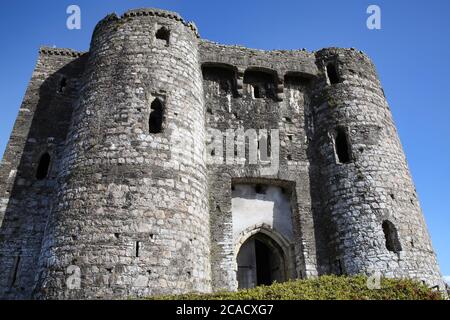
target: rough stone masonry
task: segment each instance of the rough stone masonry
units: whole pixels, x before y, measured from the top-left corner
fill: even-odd
[[[329,48],[317,51],[265,51],[218,44],[201,39],[194,24],[186,22],[176,13],[155,9],[139,9],[126,12],[123,16],[109,15],[95,27],[89,52],[81,53],[66,49],[42,48],[0,168],[0,299],[93,299],[238,289],[296,278],[305,278],[328,274],[365,274],[418,279],[443,291],[444,285],[394,122],[373,64],[365,54],[355,49]],[[262,174],[263,163],[218,163],[207,161],[207,157],[219,155],[206,149],[209,128],[224,132],[228,129],[279,130],[279,170],[271,176]],[[250,138],[243,145],[249,148]]]

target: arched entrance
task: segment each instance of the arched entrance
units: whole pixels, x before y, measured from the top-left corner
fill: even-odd
[[[240,248],[237,257],[238,270],[237,271],[238,289],[251,288],[262,285],[269,285],[275,282],[282,282],[287,280],[286,257],[281,247],[271,237],[264,233],[258,232],[245,241]]]

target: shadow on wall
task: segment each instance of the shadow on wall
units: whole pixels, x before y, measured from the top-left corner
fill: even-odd
[[[53,73],[36,89],[38,79],[33,78],[24,100],[21,110],[5,154],[9,161],[11,168],[5,164],[4,170],[14,170],[14,164],[18,163],[16,174],[13,182],[5,182],[5,197],[10,196],[0,230],[0,299],[31,299],[38,274],[38,262],[47,221],[51,210],[56,188],[57,166],[61,150],[64,146],[73,111],[73,103],[77,97],[77,85],[76,80],[86,58],[82,56]],[[17,159],[22,151],[21,159]],[[35,96],[33,91],[39,91]]]

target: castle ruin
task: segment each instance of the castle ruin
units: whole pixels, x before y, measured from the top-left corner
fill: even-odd
[[[355,49],[326,48],[312,53],[305,50],[267,51],[222,45],[201,39],[194,24],[185,22],[177,13],[156,9],[139,9],[126,12],[123,16],[109,15],[95,27],[89,52],[81,53],[66,49],[42,48],[0,167],[0,299],[95,299],[229,290],[327,274],[380,274],[387,277],[405,277],[417,279],[442,290],[444,285],[412,180],[392,116],[373,64],[365,54]],[[208,129],[221,131],[246,129],[277,134],[277,141],[249,135],[233,150],[208,149]],[[267,147],[270,160],[274,154],[279,162],[275,172],[265,172],[267,161],[207,161],[224,153],[238,155],[238,150],[255,148],[261,159],[262,144]]]

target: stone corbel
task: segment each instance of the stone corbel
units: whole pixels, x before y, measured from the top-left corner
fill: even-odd
[[[280,77],[277,77],[277,81],[276,94],[277,101],[283,101],[285,97],[284,94],[284,79]]]

